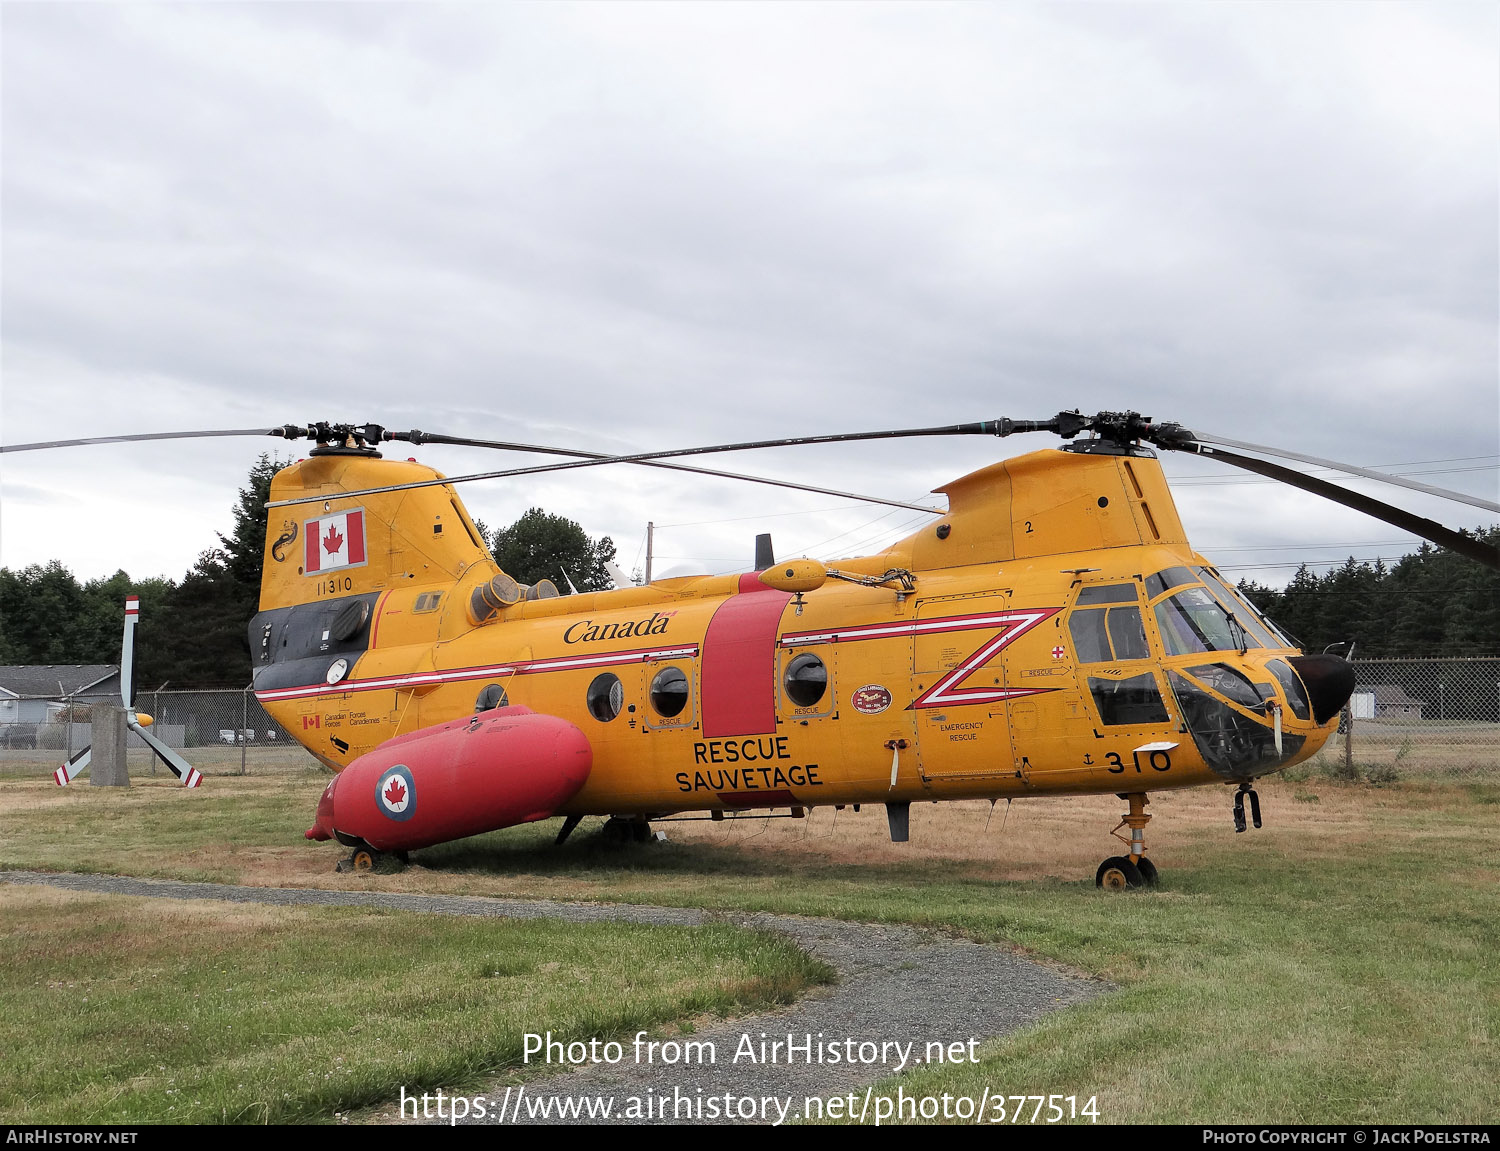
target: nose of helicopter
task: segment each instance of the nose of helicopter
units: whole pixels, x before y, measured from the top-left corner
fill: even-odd
[[[1352,695],[1356,682],[1356,676],[1351,664],[1340,657],[1328,654],[1290,656],[1288,661],[1294,667],[1307,689],[1315,722],[1321,725],[1339,713]]]

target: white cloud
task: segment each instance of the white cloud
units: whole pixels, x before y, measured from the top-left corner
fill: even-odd
[[[1477,5],[718,5],[494,6],[262,5],[11,6],[3,46],[2,356],[4,441],[336,418],[606,451],[1124,406],[1253,440],[1375,465],[1496,453],[1500,14]],[[80,575],[180,573],[213,539],[260,444],[229,442],[5,457],[4,480],[83,501],[95,527],[88,547],[8,495],[0,563],[66,559]],[[702,522],[673,547],[693,558],[749,555],[760,512],[784,552],[866,539],[879,509],[826,512],[829,501],[626,470],[485,485],[469,502],[493,527],[537,503],[616,537],[627,561],[647,521]],[[1393,541],[1392,529],[1254,486],[1182,491],[1193,536],[1276,561],[1325,541]],[[1030,444],[916,442],[723,459],[722,464],[904,499]],[[418,454],[451,473],[503,466],[491,455],[429,447]],[[1435,481],[1494,489],[1494,474],[1462,472]],[[1477,517],[1445,508],[1424,512],[1458,525]]]

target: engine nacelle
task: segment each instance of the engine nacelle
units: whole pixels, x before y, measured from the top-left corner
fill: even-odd
[[[549,818],[584,786],[592,766],[592,749],[584,733],[569,721],[512,705],[390,739],[351,763],[328,786],[319,801],[315,825],[305,833],[308,839],[360,841],[383,852],[416,849],[518,824]]]

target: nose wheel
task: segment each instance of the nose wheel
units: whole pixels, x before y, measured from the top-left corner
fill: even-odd
[[[1121,821],[1111,833],[1129,847],[1129,855],[1110,857],[1101,864],[1096,873],[1096,887],[1117,890],[1157,885],[1158,877],[1157,867],[1145,856],[1144,828],[1152,817],[1144,810],[1149,801],[1145,793],[1123,793],[1119,796],[1129,802],[1129,811],[1121,816]],[[1128,829],[1130,834],[1122,834],[1122,829]]]
[[[1258,829],[1262,827],[1262,821],[1258,795],[1248,782],[1241,782],[1234,798],[1233,815],[1235,830],[1238,834],[1246,830],[1245,801],[1248,797],[1254,827]]]

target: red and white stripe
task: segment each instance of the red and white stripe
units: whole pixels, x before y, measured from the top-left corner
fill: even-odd
[[[54,771],[54,778],[58,786],[66,786],[74,779],[88,763],[91,756],[91,748],[85,748],[77,753],[70,759]]]
[[[692,658],[698,654],[698,644],[682,646],[559,657],[549,659],[485,665],[346,681],[333,685],[323,683],[257,692],[258,701],[269,702],[383,689],[406,689],[553,671],[575,670],[629,663],[641,663],[663,659]]]
[[[1060,609],[1038,609],[1029,611],[1011,611],[940,617],[812,632],[787,633],[781,637],[780,644],[784,647],[833,642],[852,642],[907,637],[1001,627],[1011,629],[1018,635],[1053,615]]]

